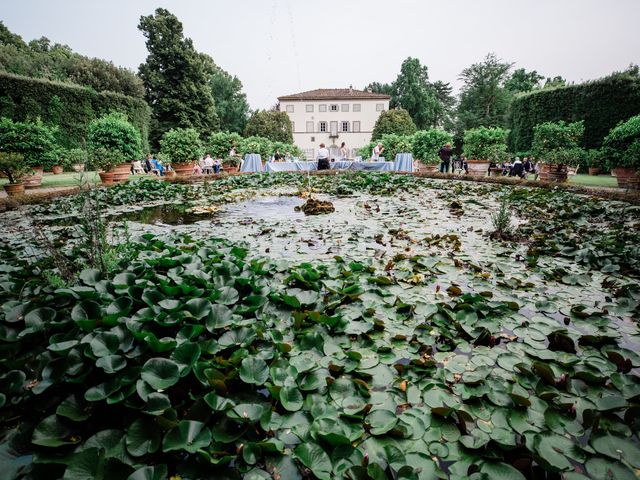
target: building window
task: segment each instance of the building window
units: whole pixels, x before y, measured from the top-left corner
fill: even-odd
[[[311,138],[311,142],[315,142],[315,138],[313,135]]]
[[[357,133],[360,132],[360,121],[354,121],[353,124],[353,129],[352,131]]]
[[[307,121],[306,124],[306,130],[309,134],[309,132],[314,132],[314,122],[312,121]]]
[[[342,121],[341,124],[341,132],[349,132],[349,122],[347,121]]]
[[[384,111],[384,105],[383,103],[380,103],[376,104],[376,111],[381,112],[379,111]]]
[[[286,105],[286,112],[289,113],[293,113],[294,111],[294,105],[292,104],[290,105]]]
[[[353,112],[360,112],[361,110],[361,105],[359,104],[353,104]]]
[[[344,112],[349,112],[349,104],[342,104],[341,107],[341,111]]]
[[[314,105],[312,104],[307,104],[306,107],[306,112],[314,112]]]
[[[319,122],[319,131],[323,133],[326,133],[327,131],[327,122],[323,121]]]
[[[335,112],[339,111],[338,106],[337,104],[334,104],[330,105],[330,110],[331,112]]]
[[[330,124],[330,137],[337,137],[338,131],[338,122],[336,121],[331,121]]]
[[[327,105],[325,104],[320,104],[319,107],[319,112],[326,112],[327,110]]]

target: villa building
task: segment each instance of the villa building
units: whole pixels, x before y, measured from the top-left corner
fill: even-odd
[[[331,151],[332,157],[336,157],[341,143],[345,142],[351,157],[355,156],[355,150],[370,142],[374,126],[381,113],[389,108],[390,96],[386,95],[356,90],[352,88],[343,89],[320,89],[278,97],[280,109],[288,114],[292,124],[294,143],[303,149],[308,159],[314,158],[321,142]]]

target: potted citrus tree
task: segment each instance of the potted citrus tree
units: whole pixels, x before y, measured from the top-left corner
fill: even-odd
[[[475,176],[486,176],[489,171],[489,167],[492,162],[497,162],[504,158],[507,152],[507,148],[506,141],[507,131],[498,127],[493,128],[479,127],[465,131],[464,136],[464,154],[467,158],[469,174]]]
[[[80,148],[73,148],[69,149],[65,149],[62,153],[61,156],[61,161],[62,165],[65,169],[74,171],[75,172],[83,172],[85,169],[85,165],[87,161],[87,153],[84,149]]]
[[[24,187],[23,178],[32,173],[32,169],[25,160],[23,155],[15,152],[0,152],[0,172],[4,174],[10,183],[4,185],[4,189],[8,195],[12,196],[24,193]]]
[[[584,121],[569,123],[559,121],[557,122],[546,122],[536,125],[533,129],[532,149],[534,156],[542,162],[540,173],[540,180],[559,183],[566,182],[568,167],[578,166],[584,158],[585,152],[579,145],[584,132]]]
[[[428,171],[437,171],[440,160],[438,152],[444,145],[453,143],[452,135],[440,129],[430,129],[428,130],[421,130],[415,133],[412,138],[412,147],[413,155],[424,168]]]
[[[127,180],[131,169],[131,161],[142,157],[141,143],[141,136],[138,130],[129,122],[124,114],[113,112],[94,120],[89,124],[87,144],[91,160],[94,165],[102,170],[101,178],[104,183],[121,182]]]
[[[175,128],[164,133],[160,141],[160,153],[164,162],[170,163],[177,176],[187,176],[192,174],[195,161],[199,160],[204,153],[204,149],[198,133],[194,128]]]
[[[640,178],[638,174],[640,167],[640,115],[636,115],[621,123],[612,129],[604,140],[603,145],[603,149],[609,165],[617,179],[618,186],[622,188],[636,189],[640,189]]]
[[[585,152],[585,162],[587,166],[589,175],[594,176],[599,175],[605,166],[605,161],[604,152],[600,149],[591,149],[586,151]]]

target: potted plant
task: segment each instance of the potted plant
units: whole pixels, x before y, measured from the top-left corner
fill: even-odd
[[[237,156],[228,156],[223,160],[222,165],[222,170],[227,173],[237,173],[241,162],[241,157]]]
[[[467,158],[469,174],[475,176],[486,176],[489,171],[490,163],[496,163],[504,157],[507,151],[506,138],[507,134],[506,130],[497,127],[495,128],[479,127],[465,131],[464,136],[464,154]]]
[[[84,149],[80,148],[71,148],[63,151],[61,157],[61,162],[64,168],[76,172],[82,172],[85,170],[85,166],[87,159],[87,153]]]
[[[640,115],[636,115],[621,123],[612,129],[604,140],[603,145],[603,152],[608,160],[608,164],[616,178],[620,188],[636,189],[640,189],[640,177],[638,173],[640,169]]]
[[[204,149],[198,133],[194,128],[175,128],[164,133],[160,142],[160,147],[162,158],[172,165],[171,166],[177,176],[187,176],[192,174],[195,160],[196,162],[204,153]]]
[[[396,154],[403,153],[412,153],[413,144],[411,135],[387,134],[383,134],[380,140],[384,147],[383,157],[385,158],[385,161],[395,161]]]
[[[91,122],[88,129],[88,140],[87,144],[92,162],[99,168],[103,170],[104,175],[99,175],[104,183],[122,182],[127,180],[131,170],[131,161],[142,157],[141,144],[141,136],[138,130],[128,121],[126,116],[120,113],[113,112]]]
[[[588,174],[592,176],[596,176],[600,174],[600,173],[604,167],[605,159],[603,151],[600,149],[590,149],[585,152],[585,162],[588,168]]]
[[[562,121],[556,122],[546,122],[536,125],[533,130],[532,150],[535,157],[541,160],[540,180],[544,181],[561,183],[567,181],[567,171],[568,167],[578,166],[584,158],[584,151],[579,145],[584,132],[584,121],[569,123]]]
[[[437,171],[440,160],[438,152],[444,145],[453,143],[452,135],[440,129],[430,129],[428,130],[421,130],[415,133],[412,139],[412,150],[414,156],[425,170],[430,171]]]
[[[0,171],[8,178],[9,183],[3,186],[8,196],[12,196],[24,193],[24,184],[22,180],[25,176],[29,175],[33,170],[26,162],[23,155],[12,152],[0,152]]]

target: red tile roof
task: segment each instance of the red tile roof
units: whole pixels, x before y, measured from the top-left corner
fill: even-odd
[[[372,99],[389,100],[390,96],[383,94],[374,93],[347,88],[343,88],[339,89],[318,89],[295,94],[278,97],[278,101],[311,100],[326,100],[363,99]]]

